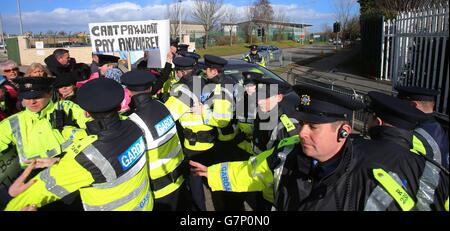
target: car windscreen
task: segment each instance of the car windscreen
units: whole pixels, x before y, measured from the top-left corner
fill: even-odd
[[[231,77],[237,81],[242,83],[242,72],[251,71],[254,69],[258,69],[260,71],[264,73],[264,74],[263,78],[271,78],[281,82],[286,82],[274,73],[262,67],[255,65],[253,66],[244,65],[240,66],[237,66],[225,67],[224,74]]]

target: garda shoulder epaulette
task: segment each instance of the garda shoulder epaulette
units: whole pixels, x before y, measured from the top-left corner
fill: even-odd
[[[280,117],[280,119],[285,128],[286,128],[287,132],[290,132],[294,130],[295,129],[295,125],[294,124],[289,118],[286,114],[282,114]]]
[[[81,152],[87,147],[98,139],[98,136],[94,135],[89,135],[75,142],[69,146],[66,150],[67,154],[71,154],[74,156],[78,155]]]
[[[374,169],[372,170],[375,180],[380,183],[387,192],[397,203],[401,208],[404,211],[408,211],[412,209],[414,207],[415,203],[411,196],[407,193],[403,187],[388,173],[379,167],[378,169]]]

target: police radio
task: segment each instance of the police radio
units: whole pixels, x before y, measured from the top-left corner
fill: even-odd
[[[64,126],[64,118],[65,114],[62,108],[61,103],[57,102],[59,101],[59,98],[58,93],[56,89],[53,90],[52,100],[57,104],[56,109],[54,112],[52,112],[50,116],[51,116],[50,120],[52,128],[55,129],[62,130]]]
[[[61,108],[60,103],[57,103],[57,109],[52,113],[51,114],[51,124],[53,129],[57,129],[61,131],[63,129],[64,125],[64,121],[65,113]]]

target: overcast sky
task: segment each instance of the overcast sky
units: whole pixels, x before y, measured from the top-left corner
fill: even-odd
[[[24,31],[32,31],[33,33],[46,32],[50,30],[72,32],[88,32],[88,23],[93,22],[124,21],[159,19],[163,19],[166,17],[169,4],[173,4],[173,0],[158,0],[154,1],[144,0],[132,0],[126,1],[108,0],[20,0]],[[332,25],[335,20],[335,2],[340,0],[271,0],[275,12],[280,11],[284,12],[288,21],[296,23],[305,23],[313,25],[311,31],[321,31],[324,24]],[[3,26],[5,33],[12,34],[16,34],[20,31],[17,10],[17,0],[2,0],[0,11],[3,21]],[[245,15],[244,11],[247,6],[249,1],[237,0],[227,0],[224,6],[233,9],[239,17]],[[192,8],[193,0],[183,0],[183,5],[184,9],[188,9]],[[353,12],[357,14],[359,10],[359,6],[355,1]]]

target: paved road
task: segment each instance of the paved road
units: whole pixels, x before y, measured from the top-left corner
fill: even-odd
[[[283,51],[283,58],[282,62],[277,60],[268,62],[268,68],[276,68],[282,66],[288,65],[294,63],[300,63],[308,60],[315,59],[335,53],[334,46],[326,45],[308,45],[304,47],[290,48],[286,48],[282,49]],[[229,59],[241,59],[244,54],[237,54],[239,55],[224,56],[224,58]]]

